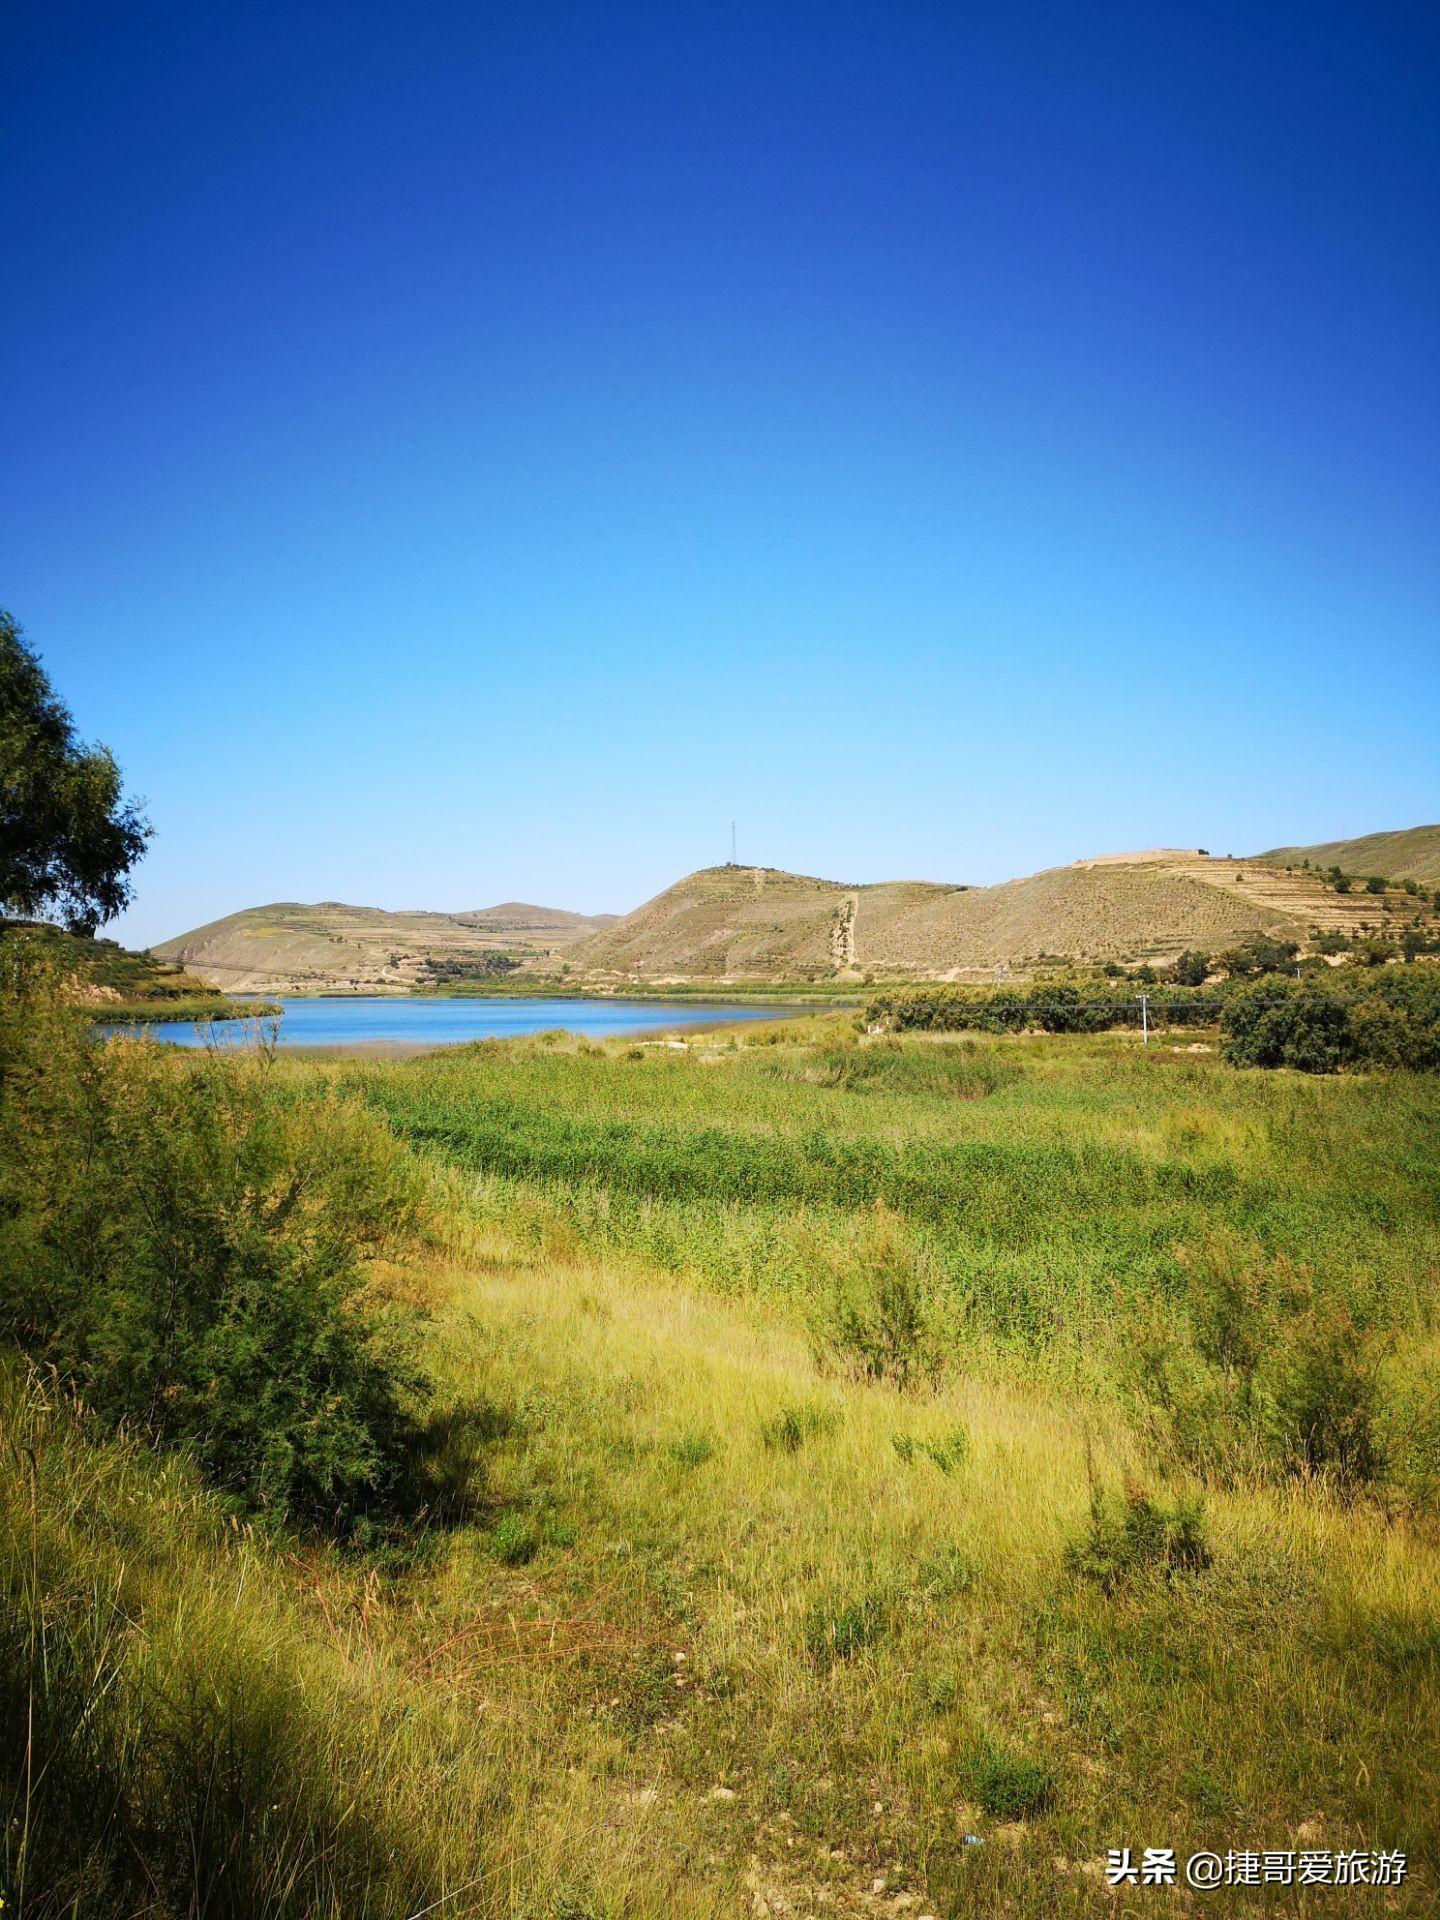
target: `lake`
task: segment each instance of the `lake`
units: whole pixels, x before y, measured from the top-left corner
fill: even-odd
[[[399,998],[380,996],[348,996],[328,998],[282,998],[277,1043],[282,1047],[427,1049],[485,1039],[510,1038],[554,1029],[601,1038],[646,1032],[673,1032],[728,1021],[772,1020],[806,1010],[802,1007],[737,1005],[720,1002],[652,1002],[612,999]],[[270,1029],[272,1022],[227,1021],[212,1023],[155,1022],[147,1025],[101,1028],[103,1034],[140,1033],[180,1046],[255,1044],[258,1026]]]

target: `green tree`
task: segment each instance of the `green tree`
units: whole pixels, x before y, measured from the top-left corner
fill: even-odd
[[[152,831],[134,803],[123,795],[120,771],[108,749],[79,742],[72,719],[13,617],[0,610],[0,911],[21,916],[57,915],[72,932],[90,934],[122,910],[133,894],[127,876],[142,854]]]
[[[1241,990],[1228,1001],[1221,1018],[1223,1056],[1231,1065],[1270,1068],[1285,1066],[1308,1072],[1333,1072],[1353,1055],[1348,1007],[1342,1000],[1298,983],[1261,980]]]
[[[1283,941],[1258,933],[1216,957],[1216,963],[1233,979],[1245,979],[1282,970],[1293,963],[1298,951],[1298,944],[1293,941]]]

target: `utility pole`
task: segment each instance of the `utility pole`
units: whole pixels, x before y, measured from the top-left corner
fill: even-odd
[[[1142,1044],[1148,1046],[1148,993],[1143,991],[1139,997],[1142,1011]]]

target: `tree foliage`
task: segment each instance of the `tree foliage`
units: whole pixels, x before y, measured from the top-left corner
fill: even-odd
[[[142,854],[151,831],[134,802],[124,797],[120,771],[108,749],[79,742],[69,711],[55,693],[44,670],[13,617],[0,610],[0,910],[23,917],[55,914],[72,932],[90,933],[120,912],[132,896],[127,876]]]

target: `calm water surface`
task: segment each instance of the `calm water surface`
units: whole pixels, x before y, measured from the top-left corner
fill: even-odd
[[[641,1032],[675,1032],[717,1022],[773,1019],[806,1010],[800,1007],[578,999],[401,998],[351,996],[330,998],[282,998],[277,1043],[283,1047],[357,1047],[399,1045],[408,1048],[436,1047],[489,1038],[506,1038],[555,1029],[602,1038]],[[273,1022],[227,1021],[199,1024],[157,1022],[143,1027],[103,1028],[103,1033],[138,1032],[181,1046],[254,1044],[258,1026],[268,1030]]]

